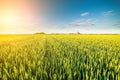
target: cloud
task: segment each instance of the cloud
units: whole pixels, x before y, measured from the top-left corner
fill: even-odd
[[[88,18],[90,19],[82,19],[71,22],[69,25],[74,26],[94,26],[96,21],[97,21],[97,20],[93,18]]]
[[[85,12],[81,14],[81,16],[85,16],[89,15],[89,12]]]
[[[95,25],[93,23],[83,22],[74,24],[71,25],[78,26],[90,26]]]
[[[120,20],[112,20],[115,21],[113,22],[120,23]]]
[[[114,24],[111,26],[120,26],[120,24]]]
[[[113,25],[112,26],[116,27],[114,26],[120,27],[120,20],[118,19],[119,20],[114,20],[112,21]]]
[[[104,17],[114,15],[114,11],[112,10],[104,12],[102,14]]]

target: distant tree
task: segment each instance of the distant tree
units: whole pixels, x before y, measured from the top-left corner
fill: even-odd
[[[77,32],[77,34],[82,34],[79,32]]]
[[[37,34],[47,34],[44,32],[36,32],[38,33],[34,33]]]

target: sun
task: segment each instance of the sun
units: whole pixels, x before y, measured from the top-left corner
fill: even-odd
[[[34,22],[36,19],[36,10],[34,10],[34,6],[32,6],[32,2],[30,2],[27,0],[0,0],[0,32],[9,33],[7,32],[14,33],[21,32],[21,33],[25,32],[26,33],[30,27],[28,27],[26,26],[32,25],[36,22]]]
[[[1,23],[6,23],[11,24],[15,23],[15,20],[11,18],[7,17],[5,17],[1,19]]]
[[[4,14],[1,16],[0,17],[0,23],[11,24],[16,24],[17,22],[17,14],[9,12],[6,12],[6,14]]]

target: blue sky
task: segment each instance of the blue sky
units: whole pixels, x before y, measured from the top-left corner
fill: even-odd
[[[83,33],[120,33],[120,0],[0,0],[0,33],[33,33],[37,32],[56,33],[74,33],[78,32]]]
[[[56,0],[56,2],[53,3],[53,11],[52,11],[54,15],[51,17],[53,17],[59,21],[57,22],[61,22],[63,20],[67,21],[70,20],[77,18],[82,18],[84,17],[79,15],[86,12],[90,13],[89,14],[89,16],[85,16],[85,18],[89,18],[93,17],[98,18],[102,15],[100,14],[108,11],[113,11],[118,14],[119,14],[120,10],[119,7],[120,9],[120,1],[118,0],[61,0]],[[116,16],[112,16],[112,17],[116,17],[117,15]],[[59,3],[58,1],[59,1],[61,1]],[[57,5],[54,5],[55,4]]]
[[[51,11],[49,12],[50,14],[50,19],[52,19],[53,23],[57,25],[56,26],[57,31],[64,32],[75,32],[79,31],[83,33],[115,33],[120,33],[120,0],[55,0],[57,1],[53,0],[55,1],[51,4],[53,5]]]

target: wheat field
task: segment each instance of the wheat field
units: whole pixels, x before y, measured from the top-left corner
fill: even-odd
[[[43,34],[45,35],[40,34],[34,35],[30,34],[32,35],[0,35],[0,80],[120,80],[120,35],[69,35],[62,35],[64,34],[56,35],[51,35]]]

